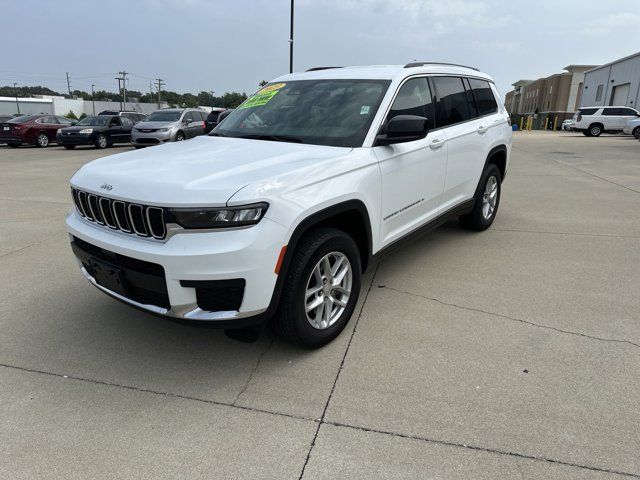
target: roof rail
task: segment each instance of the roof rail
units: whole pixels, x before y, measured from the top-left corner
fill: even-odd
[[[458,64],[453,63],[437,62],[412,62],[405,65],[404,68],[410,68],[423,66],[428,65],[436,65],[453,66],[467,68],[472,69],[476,71],[479,71],[479,69],[474,67]]]
[[[306,70],[306,72],[318,71],[321,70],[331,69],[344,68],[341,66],[324,66],[322,67],[314,67]]]

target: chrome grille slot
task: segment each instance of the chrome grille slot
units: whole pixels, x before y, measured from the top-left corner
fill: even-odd
[[[152,236],[157,239],[161,239],[165,237],[166,231],[164,219],[164,212],[162,208],[154,207],[147,207],[146,212],[147,225],[149,226],[149,231]]]
[[[85,192],[80,191],[78,195],[79,196],[79,200],[86,218],[91,221],[95,221],[91,213],[88,202],[87,197],[87,193]]]
[[[80,216],[98,225],[129,234],[133,234],[157,240],[165,240],[167,233],[164,208],[144,205],[117,200],[73,188],[71,192],[74,205]]]
[[[149,236],[145,221],[144,207],[142,205],[134,204],[129,204],[128,208],[130,220],[133,229],[136,234],[142,236]]]
[[[93,194],[88,194],[88,202],[89,206],[92,216],[96,222],[101,225],[104,225],[105,223],[99,208],[98,201],[98,197]]]
[[[111,203],[113,202],[109,199],[102,196],[99,200],[99,207],[103,218],[106,225],[113,229],[118,229],[113,213]]]
[[[125,203],[121,201],[113,201],[113,208],[117,225],[119,229],[127,233],[132,233],[132,231],[128,216],[127,209]]]

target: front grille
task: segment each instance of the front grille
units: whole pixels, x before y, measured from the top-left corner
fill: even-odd
[[[166,238],[166,229],[163,208],[138,204],[116,200],[72,188],[72,196],[74,204],[79,214],[84,218],[96,224],[127,233],[160,240]]]
[[[136,143],[145,144],[156,144],[160,143],[160,140],[156,138],[139,137],[139,138],[134,139]]]

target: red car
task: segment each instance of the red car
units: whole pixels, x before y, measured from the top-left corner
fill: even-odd
[[[29,144],[41,147],[47,147],[50,142],[56,142],[56,134],[58,129],[74,125],[76,122],[61,116],[49,115],[25,115],[0,123],[0,143],[6,143],[11,147],[15,148],[23,144]]]

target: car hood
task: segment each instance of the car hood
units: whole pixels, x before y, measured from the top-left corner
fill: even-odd
[[[135,127],[139,129],[148,129],[165,128],[170,127],[174,125],[179,122],[172,121],[170,122],[158,121],[141,121],[137,123],[136,122]]]
[[[172,143],[140,150],[127,152],[98,159],[82,167],[71,179],[71,184],[77,188],[114,198],[161,206],[179,206],[224,205],[239,189],[256,182],[262,182],[299,171],[299,178],[305,178],[305,172],[323,172],[322,164],[339,159],[350,152],[352,148],[346,148],[245,139],[202,136],[187,141]]]
[[[61,128],[60,130],[66,133],[77,132],[81,130],[88,129],[93,129],[94,131],[99,130],[103,130],[107,128],[104,126],[98,126],[84,125],[82,126],[73,126]]]

